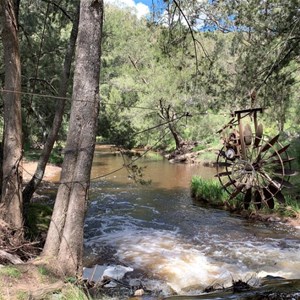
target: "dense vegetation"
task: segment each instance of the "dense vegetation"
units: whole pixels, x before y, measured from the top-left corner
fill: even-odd
[[[229,1],[214,1],[207,3],[192,1],[182,1],[180,8],[176,1],[165,2],[166,8],[164,15],[158,16],[155,12],[147,19],[139,19],[130,11],[111,6],[106,7],[103,38],[101,80],[101,112],[99,118],[98,136],[101,141],[112,143],[127,147],[140,146],[153,146],[169,150],[178,147],[181,141],[197,141],[204,146],[210,146],[219,142],[219,138],[216,132],[228,119],[230,111],[260,106],[265,108],[264,119],[269,135],[279,131],[285,132],[284,138],[296,138],[299,128],[299,108],[297,104],[299,93],[299,16],[297,1],[271,1],[263,2],[251,1],[247,4]],[[58,5],[51,5],[45,1],[31,2],[21,0],[19,12],[19,30],[22,65],[22,92],[31,94],[23,94],[22,98],[24,147],[41,147],[52,125],[57,100],[40,95],[58,96],[61,69],[74,17],[76,3],[63,1]],[[65,140],[70,105],[68,100],[57,146]],[[255,101],[249,95],[255,90],[257,94]],[[202,21],[197,20],[199,15],[204,16]]]
[[[280,131],[282,140],[289,140],[293,146],[293,155],[299,158],[299,98],[299,0],[235,1],[192,1],[164,0],[161,7],[146,18],[139,18],[132,10],[106,5],[104,13],[102,0],[61,1],[31,0],[4,0],[0,2],[1,32],[0,54],[1,112],[0,125],[2,136],[1,157],[0,246],[5,249],[0,256],[6,262],[19,263],[37,255],[43,246],[41,257],[46,258],[45,264],[64,275],[81,276],[82,262],[83,228],[96,135],[99,142],[112,143],[125,148],[142,147],[161,149],[166,151],[179,150],[186,145],[195,146],[194,151],[219,147],[219,137],[216,131],[227,121],[231,111],[256,107],[264,107],[263,121],[266,134],[273,135]],[[52,160],[61,162],[60,153],[64,154],[61,179],[51,220],[47,216],[52,212],[30,204],[31,197],[41,181],[52,149]],[[226,200],[223,192],[215,182],[205,182],[195,178],[193,194],[212,199],[238,209],[240,202],[236,199],[230,203]],[[22,172],[23,150],[43,150],[37,169],[30,182],[24,187]],[[25,239],[38,236],[46,227],[47,239],[32,249]],[[41,211],[40,218],[45,221],[43,228],[36,227],[32,215]],[[26,226],[33,230],[29,237],[24,234]],[[7,281],[12,275],[8,267],[9,274],[2,274]],[[23,276],[13,268],[13,276]],[[100,84],[100,112],[98,116],[99,94]],[[38,273],[44,273],[44,269],[37,268]]]

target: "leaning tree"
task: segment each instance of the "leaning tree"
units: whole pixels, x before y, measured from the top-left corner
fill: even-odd
[[[103,0],[81,0],[80,9],[80,14],[75,63],[72,103],[66,147],[64,151],[64,159],[58,192],[56,198],[54,209],[46,241],[43,252],[44,257],[54,257],[58,263],[59,268],[61,272],[72,276],[81,275],[82,269],[83,234],[83,227],[87,203],[87,196],[90,180],[90,174],[94,152],[98,119],[99,105],[99,80],[101,44],[103,16]]]

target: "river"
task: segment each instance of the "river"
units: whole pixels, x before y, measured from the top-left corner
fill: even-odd
[[[166,296],[176,293],[180,295],[198,295],[209,285],[230,286],[233,280],[256,281],[268,275],[284,277],[288,279],[300,278],[300,229],[292,228],[279,223],[268,224],[246,220],[222,210],[208,208],[193,200],[190,195],[190,182],[193,175],[199,175],[205,178],[211,178],[216,174],[216,169],[195,165],[171,164],[167,161],[152,156],[148,159],[142,158],[137,163],[144,168],[144,179],[152,181],[150,185],[141,185],[128,178],[128,173],[125,168],[117,172],[124,164],[123,157],[109,152],[109,149],[98,149],[95,154],[92,175],[93,181],[90,193],[90,200],[85,225],[85,266],[96,265],[120,265],[132,268],[132,272],[127,273],[128,278],[141,280],[144,286],[162,296]]]

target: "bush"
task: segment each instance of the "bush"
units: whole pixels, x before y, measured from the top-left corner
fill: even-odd
[[[224,205],[225,202],[228,196],[227,194],[222,188],[220,184],[217,180],[211,179],[204,179],[198,176],[194,176],[192,179],[191,186],[191,193],[194,198],[201,200],[205,200],[205,201],[215,205]]]

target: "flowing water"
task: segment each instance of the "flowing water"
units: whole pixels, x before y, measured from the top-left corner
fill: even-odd
[[[193,174],[208,178],[215,176],[215,169],[200,166],[172,164],[165,160],[151,159],[139,159],[139,165],[145,166],[144,177],[153,181],[150,185],[140,185],[129,179],[126,169],[111,173],[115,170],[121,168],[124,163],[122,156],[99,150],[95,154],[92,177],[97,179],[93,181],[88,212],[85,224],[85,265],[123,265],[135,270],[127,274],[131,278],[140,278],[149,289],[160,291],[162,295],[169,295],[175,292],[179,294],[198,294],[206,287],[213,284],[230,285],[233,279],[253,280],[268,275],[290,278],[300,278],[300,229],[288,227],[282,224],[267,224],[249,221],[230,214],[224,211],[205,207],[191,198],[189,185]]]

